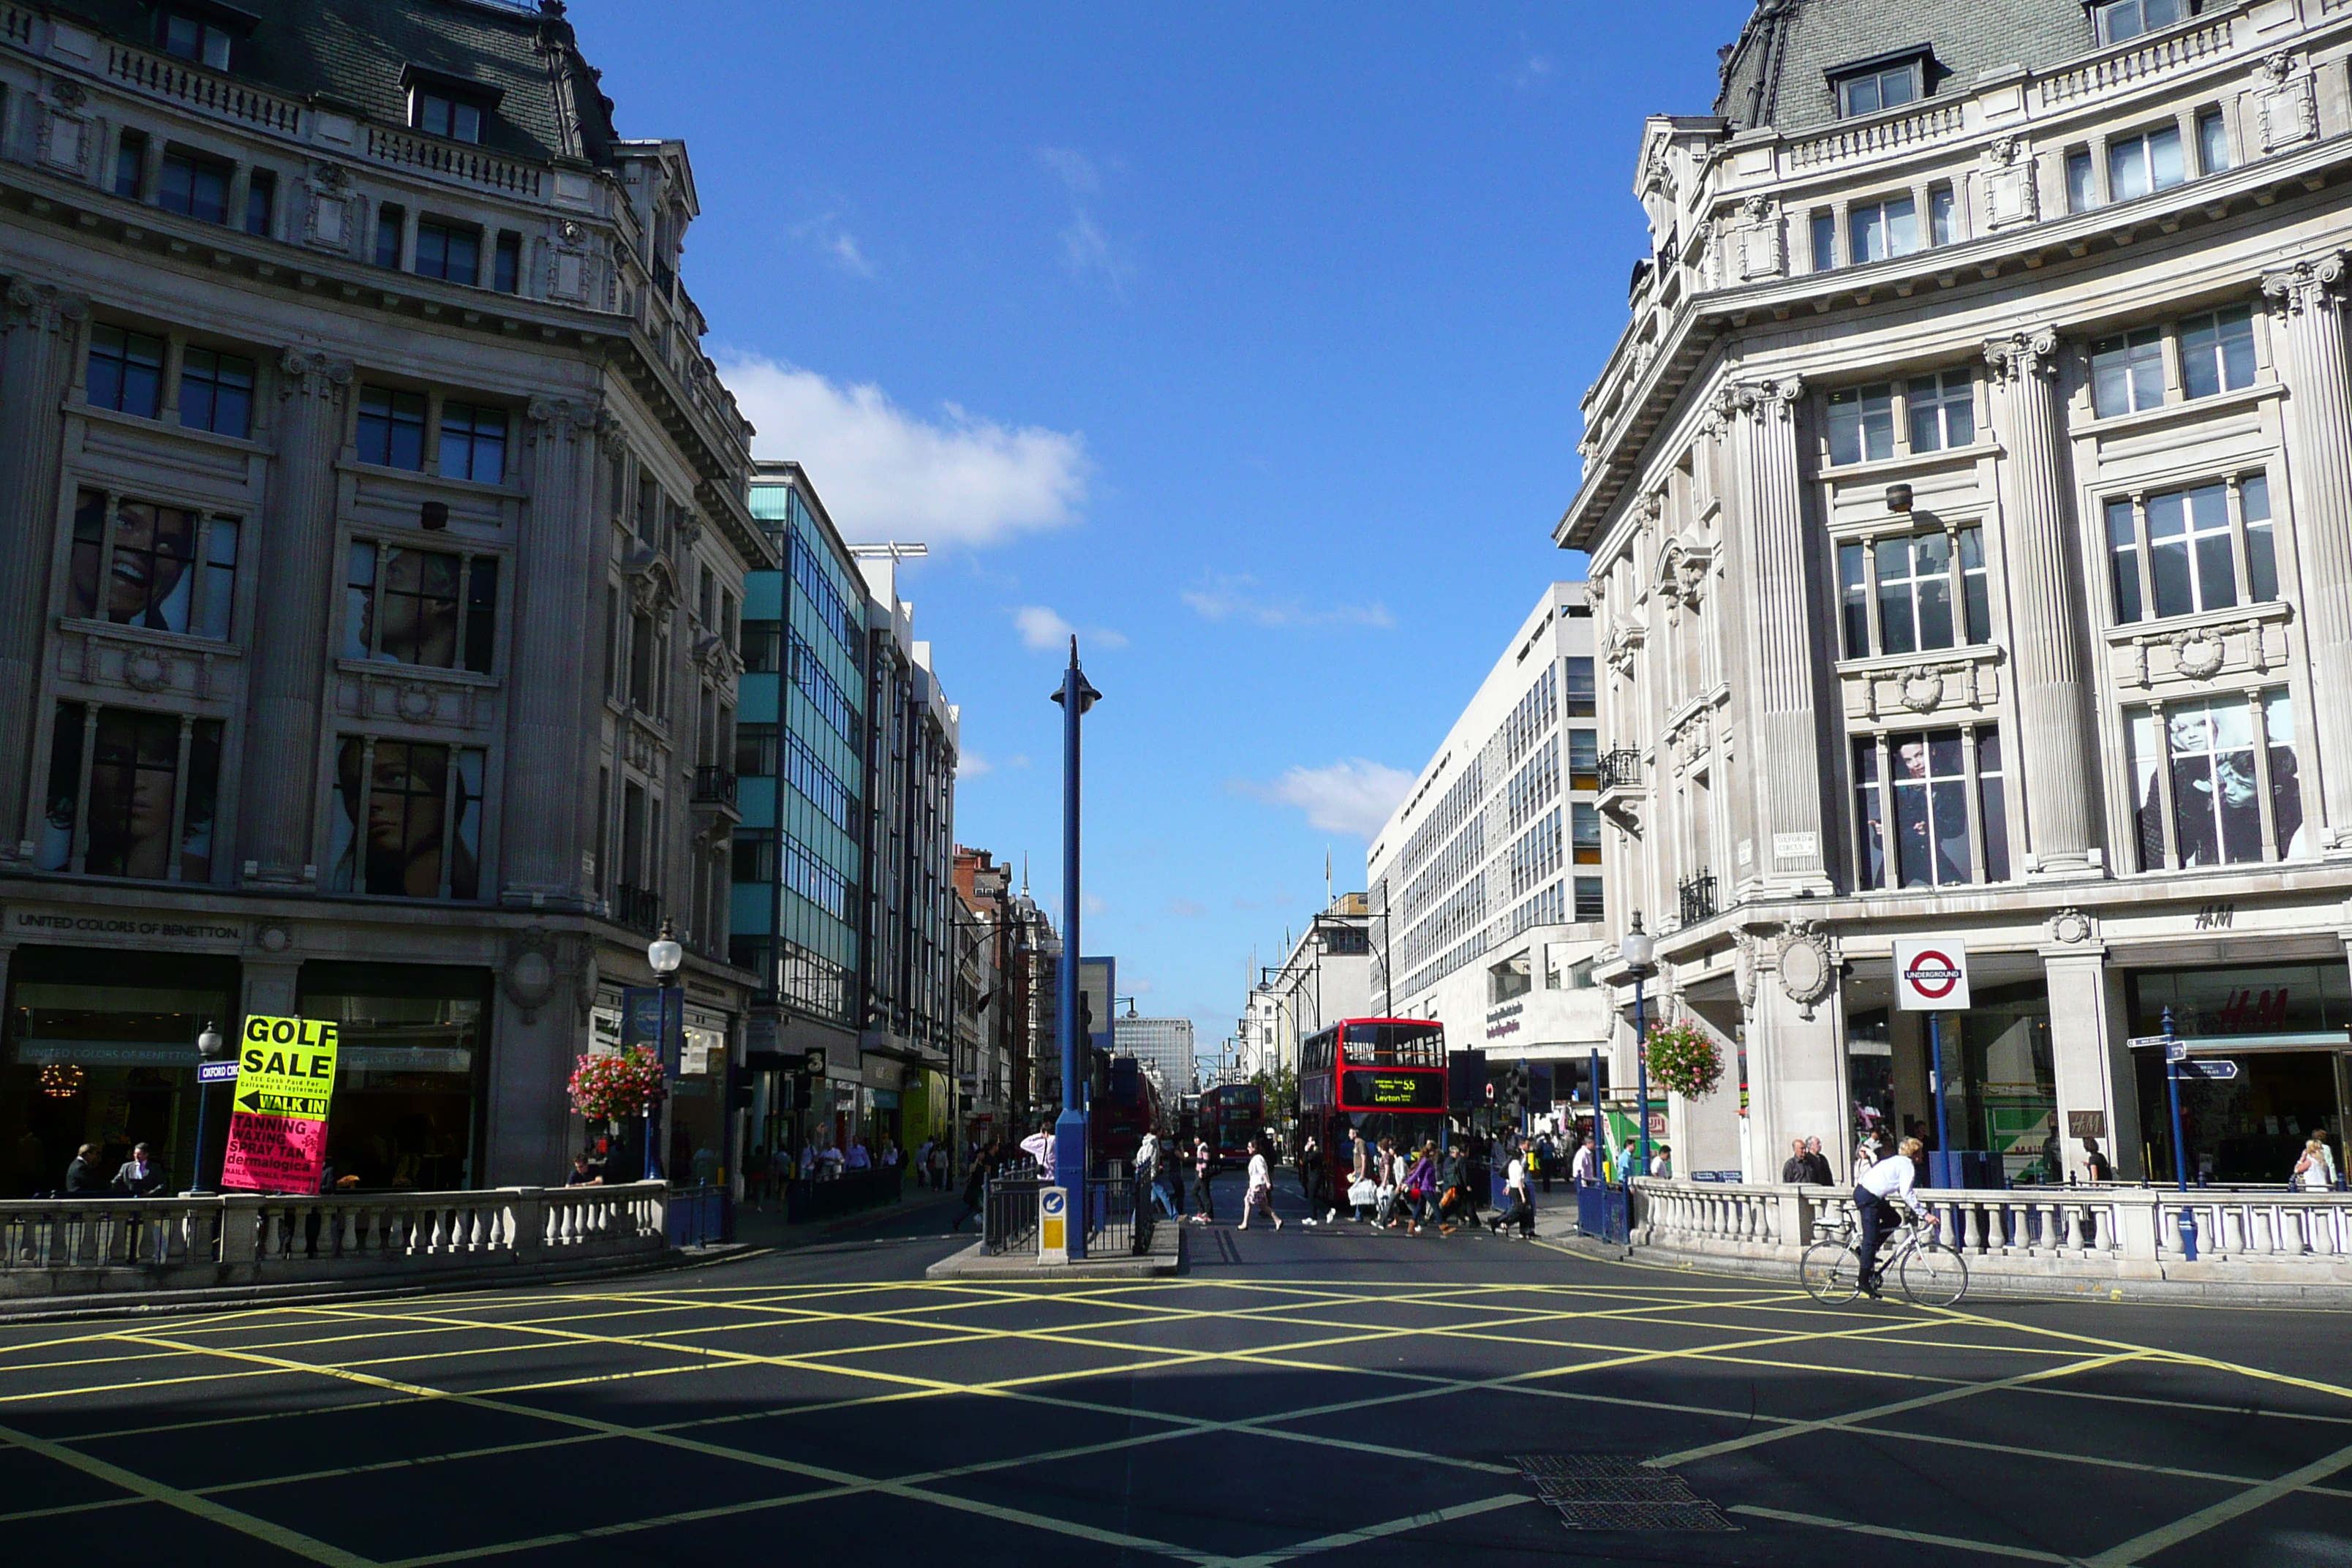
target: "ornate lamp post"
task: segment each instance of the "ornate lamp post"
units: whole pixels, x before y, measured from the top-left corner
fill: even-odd
[[[1639,1142],[1639,1173],[1647,1175],[1651,1159],[1646,1057],[1645,981],[1656,972],[1654,938],[1643,931],[1641,913],[1637,910],[1633,913],[1629,932],[1620,944],[1620,952],[1634,980],[1638,1091]]]
[[[676,1042],[670,1038],[673,998],[667,994],[677,986],[677,972],[682,965],[683,947],[674,938],[672,922],[665,918],[659,935],[647,945],[647,961],[656,978],[656,984],[664,992],[661,1013],[662,1035],[657,1049],[666,1068]],[[657,1180],[662,1176],[656,1151],[654,1100],[648,1100],[645,1113],[646,1160],[644,1176],[646,1180]]]
[[[198,1114],[195,1141],[194,1163],[191,1190],[192,1194],[204,1194],[210,1191],[203,1185],[206,1144],[206,1123],[211,1085],[202,1075],[201,1069],[219,1062],[226,1048],[226,1042],[213,1021],[207,1020],[195,1043],[199,1058],[200,1074],[196,1089]]]

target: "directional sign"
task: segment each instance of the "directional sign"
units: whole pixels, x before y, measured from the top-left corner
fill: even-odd
[[[2233,1081],[2239,1075],[2240,1064],[2234,1060],[2214,1059],[2182,1059],[2179,1064],[2179,1070],[2184,1078],[2200,1078],[2212,1080]]]
[[[1067,1263],[1067,1191],[1059,1187],[1045,1187],[1039,1191],[1039,1263]]]
[[[199,1063],[196,1071],[197,1081],[201,1084],[233,1081],[238,1077],[240,1064],[234,1059]]]
[[[2158,1034],[2148,1036],[2130,1037],[2126,1043],[2129,1049],[2153,1049],[2166,1047],[2175,1043],[2172,1037]]]
[[[1965,944],[1958,937],[1899,940],[1894,943],[1894,963],[1900,1010],[1961,1011],[1969,1007],[1969,991]]]
[[[336,1076],[339,1026],[331,1021],[256,1016],[248,1017],[241,1038],[223,1185],[234,1189],[288,1194],[316,1194],[324,1169],[327,1118]]]

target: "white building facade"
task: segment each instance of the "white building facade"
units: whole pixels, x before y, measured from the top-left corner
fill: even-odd
[[[1114,1020],[1115,1055],[1133,1058],[1155,1077],[1160,1094],[1172,1098],[1194,1091],[1194,1026],[1190,1018],[1150,1018],[1126,1016]]]
[[[1590,554],[1601,652],[1610,936],[1641,912],[1660,938],[1654,994],[1717,1032],[1728,1068],[1716,1094],[1672,1108],[1679,1167],[1775,1175],[1790,1137],[1820,1134],[1843,1174],[1859,1129],[1884,1124],[1984,1152],[2010,1181],[2079,1177],[2093,1136],[2126,1176],[2173,1169],[2160,1063],[2128,1045],[2172,1022],[2195,1052],[2240,1060],[2239,1079],[2186,1090],[2188,1163],[2226,1179],[2279,1180],[2309,1132],[2340,1134],[2347,1087],[2347,902],[2352,862],[2352,404],[2341,296],[2352,159],[2352,14],[2318,1],[1972,7],[1818,0],[1761,8],[1729,52],[1715,115],[1648,121],[1636,179],[1654,252],[1635,280],[1633,320],[1586,403],[1585,477],[1556,538]],[[1891,1009],[1893,942],[1916,936],[1966,945],[1974,1005],[1944,1024],[1943,1105],[1935,1104],[1919,1014]]]
[[[1586,1083],[1592,1052],[1611,1047],[1607,995],[1593,984],[1591,959],[1601,944],[1606,910],[1599,798],[1601,778],[1593,629],[1583,584],[1556,582],[1544,592],[1368,854],[1369,1008],[1386,1015],[1442,1020],[1449,1050],[1487,1050],[1491,1064],[1548,1067],[1558,1095]],[[1604,1081],[1628,1081],[1603,1061]]]

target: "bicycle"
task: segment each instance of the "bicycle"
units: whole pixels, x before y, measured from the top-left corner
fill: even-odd
[[[1886,1241],[1879,1272],[1882,1280],[1893,1274],[1907,1300],[1917,1306],[1952,1307],[1966,1296],[1969,1274],[1963,1255],[1939,1237],[1937,1216],[1922,1214],[1904,1222]],[[1854,1226],[1848,1221],[1822,1226],[1800,1261],[1801,1280],[1809,1295],[1826,1305],[1848,1304],[1862,1294],[1862,1269]]]

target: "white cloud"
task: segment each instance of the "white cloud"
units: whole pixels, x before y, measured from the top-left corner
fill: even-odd
[[[1098,278],[1113,293],[1120,293],[1136,270],[1130,249],[1113,240],[1082,210],[1061,234],[1066,268],[1076,279]]]
[[[809,242],[842,270],[854,276],[870,279],[876,275],[875,264],[865,254],[856,237],[838,226],[835,214],[827,213],[794,226],[792,232],[796,238]]]
[[[874,383],[844,385],[814,372],[753,353],[722,356],[719,373],[758,432],[753,446],[759,456],[797,459],[808,469],[833,516],[852,541],[898,539],[938,543],[989,544],[1024,531],[1061,527],[1081,515],[1091,471],[1082,436],[1032,426],[1009,426],[947,403],[939,420],[926,419],[898,405]]]
[[[1554,63],[1547,57],[1538,53],[1530,53],[1525,58],[1512,78],[1513,86],[1525,90],[1542,85],[1553,74]]]
[[[874,276],[875,267],[863,254],[855,237],[844,233],[835,236],[827,248],[843,269],[857,276],[870,278]]]
[[[1056,175],[1073,194],[1082,195],[1097,194],[1101,188],[1101,173],[1093,161],[1076,150],[1057,147],[1040,147],[1034,150],[1039,163]]]
[[[1024,605],[1014,611],[1013,620],[1025,646],[1036,651],[1058,650],[1066,647],[1072,635],[1080,636],[1085,643],[1109,650],[1128,647],[1128,639],[1118,632],[1100,627],[1088,628],[1082,632],[1049,606]]]
[[[1303,811],[1311,827],[1368,839],[1377,833],[1409,791],[1414,775],[1362,758],[1350,758],[1318,768],[1293,767],[1270,785],[1247,782],[1236,786],[1243,793]]]
[[[1378,600],[1362,605],[1342,605],[1311,609],[1297,599],[1278,599],[1259,592],[1258,581],[1250,575],[1205,574],[1201,587],[1181,592],[1182,602],[1211,621],[1240,620],[1269,627],[1290,626],[1322,627],[1354,626],[1386,628],[1395,626],[1391,613]]]
[[[995,765],[976,749],[965,748],[958,754],[956,773],[959,778],[968,779],[982,777],[995,771]]]

